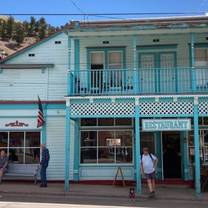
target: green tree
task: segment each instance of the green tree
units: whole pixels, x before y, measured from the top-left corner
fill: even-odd
[[[0,22],[0,37],[3,41],[4,40],[7,38],[7,25],[5,20],[1,19]]]
[[[41,17],[39,21],[39,28],[38,35],[40,39],[42,39],[46,37],[47,31],[47,25],[46,21],[44,17]]]
[[[24,32],[27,37],[29,34],[29,28],[30,26],[28,22],[26,21],[24,21],[23,24]]]
[[[15,31],[14,40],[19,44],[21,44],[23,41],[25,36],[23,24],[19,23],[16,23],[15,26]]]
[[[13,35],[14,29],[14,24],[15,22],[13,17],[11,16],[10,16],[7,21],[7,35],[8,39],[11,39]]]
[[[36,19],[32,16],[31,15],[29,26],[28,35],[30,36],[34,36],[35,35],[35,31]]]

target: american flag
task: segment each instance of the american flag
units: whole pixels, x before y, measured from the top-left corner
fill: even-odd
[[[38,128],[44,125],[45,122],[44,117],[42,105],[39,95],[38,98],[38,109],[37,124],[37,128]]]

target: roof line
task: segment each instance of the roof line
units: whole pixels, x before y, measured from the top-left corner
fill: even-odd
[[[45,42],[53,37],[57,36],[57,35],[62,33],[64,31],[62,30],[55,32],[47,37],[46,37],[41,40],[30,45],[26,47],[21,49],[22,50],[19,50],[16,52],[8,56],[0,61],[0,64],[2,64],[11,59],[12,58],[13,58],[22,53],[34,47],[36,47],[36,46]]]

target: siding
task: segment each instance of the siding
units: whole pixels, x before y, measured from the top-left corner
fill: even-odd
[[[50,117],[48,118],[47,119],[47,147],[49,148],[51,159],[50,157],[50,161],[48,169],[48,176],[49,180],[64,180],[64,176],[65,156],[65,118],[63,117]],[[71,136],[70,151],[71,149],[70,156],[70,179],[73,179],[73,163],[74,153],[74,139],[73,137],[74,133],[73,122],[71,122],[72,126],[71,128],[71,132],[72,138]]]
[[[9,60],[5,63],[11,64],[26,63],[51,63],[55,65],[54,68],[50,68],[45,70],[37,69],[4,69],[2,73],[0,73],[0,100],[32,100],[37,99],[38,94],[42,99],[47,100],[64,100],[64,95],[66,95],[67,85],[68,56],[68,39],[66,34],[62,33],[50,39],[45,42],[36,46]],[[56,44],[53,42],[57,40],[63,43],[60,44]],[[33,57],[29,57],[28,54],[33,53],[36,55]]]

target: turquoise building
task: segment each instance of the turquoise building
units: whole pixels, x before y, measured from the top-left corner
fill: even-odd
[[[201,192],[200,181],[200,167],[208,163],[208,51],[208,18],[204,16],[195,17],[178,17],[130,20],[86,22],[73,21],[61,31],[40,42],[13,55],[3,60],[0,65],[0,148],[6,148],[13,162],[19,165],[25,165],[38,162],[40,151],[38,146],[41,141],[46,143],[51,153],[51,160],[48,171],[49,180],[65,180],[65,189],[69,191],[70,181],[113,181],[118,167],[122,169],[125,180],[136,181],[136,191],[141,192],[141,179],[140,170],[141,148],[147,146],[159,159],[157,179],[168,181],[174,179],[185,181],[194,180],[197,195]],[[46,125],[41,129],[37,129],[35,125],[37,110],[37,94],[43,102]]]

